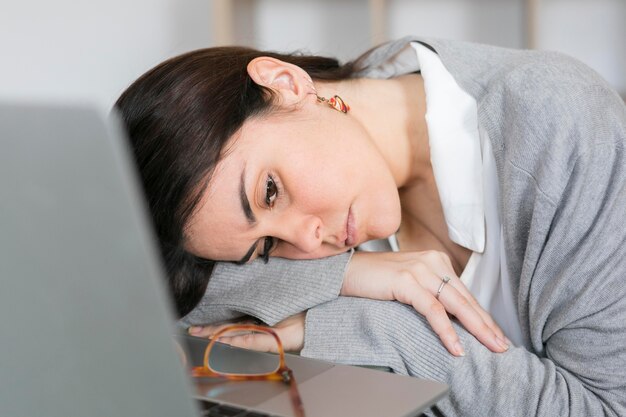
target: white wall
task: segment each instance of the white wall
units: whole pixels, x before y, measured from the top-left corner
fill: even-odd
[[[253,23],[248,25],[250,29],[242,41],[249,42],[262,49],[275,49],[283,51],[301,50],[321,54],[329,54],[344,59],[354,58],[357,54],[371,47],[369,27],[369,14],[366,0],[320,0],[314,1],[292,0],[252,0],[254,7]]]
[[[524,24],[524,2],[519,0],[473,0],[469,1],[449,0],[422,0],[418,1],[404,0],[388,0],[389,8],[388,25],[390,38],[394,38],[412,34],[430,37],[437,37],[487,43],[507,47],[519,48],[524,46],[525,29]]]
[[[108,109],[126,86],[149,67],[175,54],[212,44],[212,0],[0,0],[0,100],[4,98],[87,101]],[[232,0],[235,12],[236,42],[262,48],[289,51],[297,49],[349,59],[371,46],[368,0]],[[622,93],[626,93],[626,0],[539,0],[538,47],[566,52],[582,60],[597,70]],[[387,0],[387,38],[394,38],[408,34],[462,39],[519,48],[525,46],[524,0]]]
[[[576,57],[596,69],[615,87],[626,97],[626,0],[544,0],[541,7],[541,18],[538,23],[539,47],[543,49],[558,50]]]
[[[127,85],[151,66],[174,54],[193,48],[210,45],[210,3],[203,0],[0,0],[0,100],[5,99],[88,102],[107,110]]]
[[[345,60],[352,58],[370,47],[369,0],[233,0],[236,17],[235,42],[265,49],[288,51],[303,49],[316,53],[333,55]],[[598,71],[622,94],[626,94],[626,0],[538,0],[538,14],[536,36],[537,48],[565,52],[581,60]],[[466,40],[516,48],[526,47],[527,31],[526,19],[528,0],[384,0],[386,11],[387,38],[392,39],[408,34]]]
[[[598,71],[620,92],[626,93],[626,0],[539,0],[538,4],[537,33],[537,49],[561,51],[580,59]],[[525,48],[526,26],[526,0],[388,0],[390,13],[388,21],[390,38],[413,33],[424,35],[466,40],[517,48]]]

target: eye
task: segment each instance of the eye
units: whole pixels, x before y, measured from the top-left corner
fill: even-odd
[[[263,252],[259,256],[263,259],[265,263],[268,263],[269,259],[269,255],[275,244],[275,239],[272,237],[265,237],[263,247]]]
[[[278,196],[278,187],[274,179],[269,175],[266,181],[266,191],[265,202],[268,207],[272,209],[274,202]]]

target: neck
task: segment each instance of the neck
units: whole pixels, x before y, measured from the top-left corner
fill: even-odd
[[[385,80],[363,78],[329,83],[320,82],[315,84],[319,95],[329,97],[338,94],[350,107],[350,115],[364,127],[386,161],[394,177],[398,188],[407,187],[431,178],[430,154],[425,116],[426,108],[423,80],[420,74],[410,74]]]

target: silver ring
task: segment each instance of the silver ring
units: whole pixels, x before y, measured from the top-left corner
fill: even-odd
[[[444,276],[440,279],[442,279],[442,281],[438,288],[435,298],[438,299],[439,299],[440,293],[441,293],[443,288],[451,279],[451,278],[447,276]]]

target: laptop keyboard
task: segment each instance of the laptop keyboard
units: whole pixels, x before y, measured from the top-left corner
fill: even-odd
[[[198,400],[201,410],[201,416],[206,417],[280,417],[278,416],[272,416],[268,414],[248,410],[228,405],[220,404],[205,400],[199,399]]]

